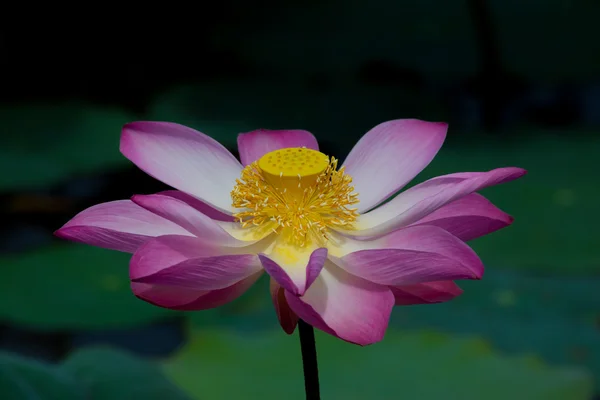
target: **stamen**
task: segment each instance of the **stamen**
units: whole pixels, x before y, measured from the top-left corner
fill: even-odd
[[[244,168],[231,193],[234,208],[243,209],[234,215],[243,227],[253,226],[258,227],[266,224],[265,228],[281,235],[288,242],[303,247],[309,242],[315,241],[322,245],[328,240],[328,233],[330,228],[342,227],[351,230],[358,215],[357,209],[349,207],[359,202],[358,197],[351,185],[352,178],[344,173],[344,167],[337,171],[338,160],[314,150],[303,148],[280,149],[267,154],[257,161]]]

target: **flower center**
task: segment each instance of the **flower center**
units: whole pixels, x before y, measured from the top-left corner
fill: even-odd
[[[318,245],[323,245],[328,239],[328,229],[337,227],[351,230],[358,215],[357,209],[349,206],[358,203],[358,195],[351,184],[352,178],[344,173],[344,167],[336,171],[338,160],[315,150],[304,148],[285,148],[268,153],[256,162],[245,167],[231,194],[234,208],[241,209],[234,216],[243,227],[253,226],[280,234],[286,242],[303,247],[314,241]]]

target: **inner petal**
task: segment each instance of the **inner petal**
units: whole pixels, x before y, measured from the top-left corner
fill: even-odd
[[[273,279],[286,290],[297,295],[301,295],[306,291],[319,275],[327,258],[327,248],[319,248],[312,244],[302,247],[286,243],[281,238],[262,254],[258,254],[264,268]]]

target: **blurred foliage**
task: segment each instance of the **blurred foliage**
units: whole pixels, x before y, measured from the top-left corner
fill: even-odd
[[[30,359],[8,353],[0,352],[0,392],[4,400],[40,399],[49,400],[82,400],[86,398],[84,389],[78,385],[74,378],[64,371],[59,368]]]
[[[120,351],[104,348],[90,348],[74,352],[62,365],[62,369],[72,374],[77,380],[85,385],[87,395],[86,399],[96,400],[131,399],[165,400],[185,400],[189,398],[164,376],[160,368],[154,364]]]
[[[600,12],[600,2],[585,0],[538,0],[525,2],[497,0],[488,0],[495,21],[504,62],[512,70],[521,74],[530,81],[563,82],[587,82],[591,79],[597,79],[600,73],[600,43],[588,44],[585,38],[594,36],[594,25]],[[531,29],[533,20],[536,28]]]
[[[279,11],[276,19],[257,24],[258,15],[235,24],[222,24],[213,37],[214,45],[223,49],[235,48],[247,63],[263,71],[283,73],[299,78],[327,70],[338,79],[347,79],[356,74],[358,67],[373,59],[385,59],[407,68],[422,72],[432,79],[463,79],[477,72],[479,56],[475,41],[477,34],[466,2],[447,2],[435,0],[406,0],[399,2],[380,0],[365,2],[358,0],[329,0],[300,6],[290,6]],[[598,42],[584,39],[595,37],[595,22],[600,10],[600,4],[592,0],[533,0],[528,2],[496,0],[488,0],[502,55],[502,60],[509,69],[534,82],[580,82],[595,79],[600,75],[600,46]],[[311,28],[306,29],[308,20]]]
[[[231,149],[237,148],[237,134],[261,128],[272,129],[305,129],[314,133],[321,141],[325,142],[340,155],[346,153],[362,134],[376,124],[386,120],[404,117],[443,119],[448,116],[444,109],[429,93],[418,90],[399,90],[395,87],[371,87],[355,84],[332,87],[325,85],[308,85],[301,82],[285,83],[265,79],[249,81],[245,80],[207,83],[182,87],[164,93],[155,100],[148,114],[149,120],[165,120],[187,124],[215,138]]]
[[[532,352],[549,362],[560,364],[575,364],[585,366],[594,374],[596,383],[600,386],[600,346],[598,341],[600,300],[597,295],[598,284],[594,279],[558,276],[541,276],[497,269],[491,264],[481,281],[458,281],[464,292],[460,297],[444,304],[397,307],[394,311],[390,326],[405,329],[425,327],[441,331],[462,334],[474,334],[484,337],[500,349],[515,354]]]
[[[421,181],[437,175],[466,171],[484,171],[499,167],[516,166],[528,169],[528,174],[519,180],[497,187],[488,188],[481,192],[499,207],[516,218],[513,225],[496,233],[476,240],[471,244],[484,261],[511,268],[564,275],[582,274],[596,274],[600,272],[600,256],[597,250],[597,236],[589,233],[589,227],[600,224],[600,214],[596,212],[597,200],[600,195],[600,187],[596,184],[595,161],[600,151],[600,140],[592,135],[562,132],[530,130],[524,130],[512,140],[486,137],[482,134],[470,136],[449,132],[447,142],[432,163],[415,181]]]
[[[501,350],[516,354],[531,352],[552,363],[583,365],[593,373],[596,382],[600,385],[600,347],[598,342],[600,299],[596,295],[598,287],[596,280],[584,277],[547,275],[547,276],[498,268],[493,264],[488,266],[482,281],[458,281],[459,285],[465,290],[463,295],[447,303],[394,308],[390,325],[399,329],[418,329],[424,327],[455,334],[473,334],[484,337]],[[221,308],[188,314],[192,325],[199,330],[217,328],[240,334],[252,332],[267,332],[278,328],[277,319],[268,292],[268,279],[263,278],[245,294],[237,300]]]
[[[249,110],[253,103],[246,104],[221,85],[216,88],[208,87],[201,91],[195,90],[186,85],[169,91],[157,97],[153,103],[148,113],[148,120],[174,122],[188,126],[214,138],[229,149],[237,149],[237,134],[257,129],[252,125],[254,120],[248,121],[243,114],[244,110]],[[224,115],[214,112],[218,108],[214,103],[224,98],[228,99],[236,111],[236,117]],[[198,96],[199,92],[204,95]]]
[[[289,7],[279,12],[278,18],[259,25],[250,21],[232,26],[223,26],[214,37],[217,46],[238,49],[246,62],[263,70],[289,74],[298,78],[328,70],[339,79],[348,79],[357,73],[357,67],[373,59],[388,59],[405,67],[411,68],[433,75],[448,77],[462,76],[476,71],[477,56],[472,37],[474,33],[465,3],[411,0],[395,3],[384,1],[372,1],[367,4],[359,0],[344,1],[330,0],[323,2],[316,2],[308,6]],[[306,29],[308,20],[311,28]]]
[[[63,245],[42,249],[21,255],[4,255],[0,258],[3,274],[10,278],[0,280],[0,320],[45,330],[126,328],[143,324],[175,313],[153,306],[134,297],[129,287],[128,266],[129,254],[122,253],[81,245]]]
[[[3,400],[41,399],[46,400],[124,400],[137,399],[160,400],[185,400],[189,398],[164,377],[159,368],[152,364],[125,353],[109,349],[98,348],[82,350],[74,353],[60,365],[53,365],[6,353],[0,353],[0,392]]]
[[[493,399],[588,400],[592,392],[591,378],[583,371],[575,368],[550,368],[531,357],[505,357],[492,351],[485,342],[478,339],[459,339],[428,332],[400,333],[389,330],[384,343],[365,347],[352,345],[325,334],[317,333],[322,398],[371,399],[391,399],[397,392],[399,398],[418,399]],[[195,399],[271,398],[304,399],[300,351],[297,338],[288,336],[279,331],[257,335],[204,330],[195,334],[185,348],[164,366],[167,375]]]
[[[79,174],[96,173],[128,164],[128,160],[119,153],[119,139],[121,127],[126,123],[138,119],[133,115],[117,109],[100,108],[78,103],[64,103],[62,104],[43,104],[0,108],[0,190],[5,191],[19,189],[43,188],[54,185]]]

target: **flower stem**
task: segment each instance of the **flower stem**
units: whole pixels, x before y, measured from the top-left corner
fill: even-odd
[[[316,347],[313,327],[300,319],[298,323],[300,341],[303,364],[305,386],[306,400],[320,400],[320,395],[318,369]]]

